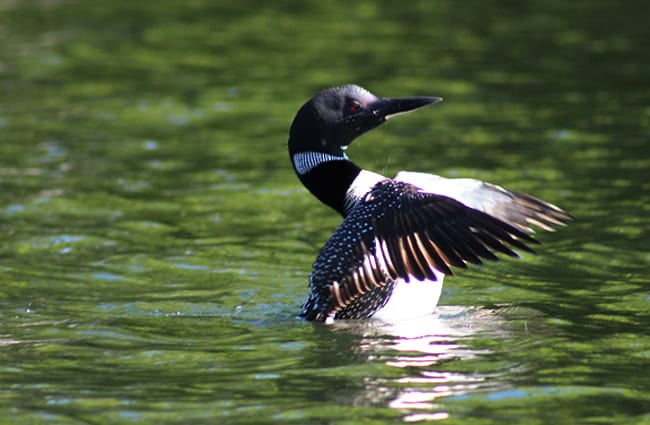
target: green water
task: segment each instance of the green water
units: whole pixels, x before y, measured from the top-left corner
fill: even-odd
[[[374,424],[437,421],[452,424],[569,424],[650,423],[650,293],[648,289],[650,208],[650,31],[644,1],[468,1],[356,2],[240,1],[228,6],[212,1],[0,1],[0,422],[20,424],[271,424]],[[312,198],[294,177],[286,151],[287,130],[297,108],[320,88],[355,82],[382,96],[432,95],[446,98],[444,103],[395,120],[355,142],[348,153],[359,165],[390,175],[401,169],[478,178],[534,194],[559,205],[576,216],[570,226],[554,234],[540,234],[539,255],[470,269],[446,281],[438,315],[401,326],[371,321],[325,326],[295,319],[305,297],[311,262],[340,219]]]

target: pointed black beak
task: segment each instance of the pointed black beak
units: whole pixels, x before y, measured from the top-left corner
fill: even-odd
[[[371,104],[370,108],[373,114],[386,120],[390,119],[394,116],[410,112],[417,109],[428,105],[437,103],[442,101],[443,99],[439,97],[409,97],[407,98],[381,98]]]

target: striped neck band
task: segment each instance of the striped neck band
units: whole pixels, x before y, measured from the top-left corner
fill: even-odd
[[[319,165],[326,162],[333,161],[347,161],[348,159],[346,155],[338,156],[326,153],[310,151],[311,152],[301,152],[293,155],[293,162],[296,170],[299,175],[303,175],[306,174]]]

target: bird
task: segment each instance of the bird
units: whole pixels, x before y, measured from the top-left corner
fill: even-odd
[[[340,214],[343,220],[318,254],[309,277],[309,295],[299,316],[309,321],[332,323],[336,320],[377,318],[384,320],[399,320],[433,313],[439,300],[444,276],[453,274],[452,268],[467,268],[469,264],[482,264],[484,260],[498,261],[497,253],[519,259],[518,251],[535,253],[529,245],[540,244],[532,235],[535,227],[547,231],[566,225],[573,216],[554,205],[529,195],[471,178],[448,178],[420,172],[401,171],[392,178],[361,168],[348,157],[346,150],[355,139],[392,118],[442,101],[441,97],[378,97],[355,83],[323,89],[300,107],[290,127],[288,149],[293,169],[304,186],[319,200]]]

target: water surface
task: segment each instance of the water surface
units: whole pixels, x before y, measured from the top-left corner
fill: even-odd
[[[650,207],[649,29],[641,1],[515,2],[345,2],[241,1],[228,6],[218,2],[72,1],[0,1],[0,334],[0,414],[7,423],[43,424],[122,423],[391,423],[441,421],[448,423],[650,423],[649,357],[650,294],[648,290]],[[382,96],[428,95],[445,97],[444,103],[395,120],[355,141],[348,154],[362,166],[390,175],[401,169],[483,179],[552,201],[576,216],[569,228],[540,236],[539,255],[472,268],[447,280],[437,315],[396,325],[364,320],[327,326],[302,322],[295,317],[305,299],[311,262],[340,219],[310,196],[294,176],[286,152],[287,129],[298,107],[322,87],[355,82]]]

